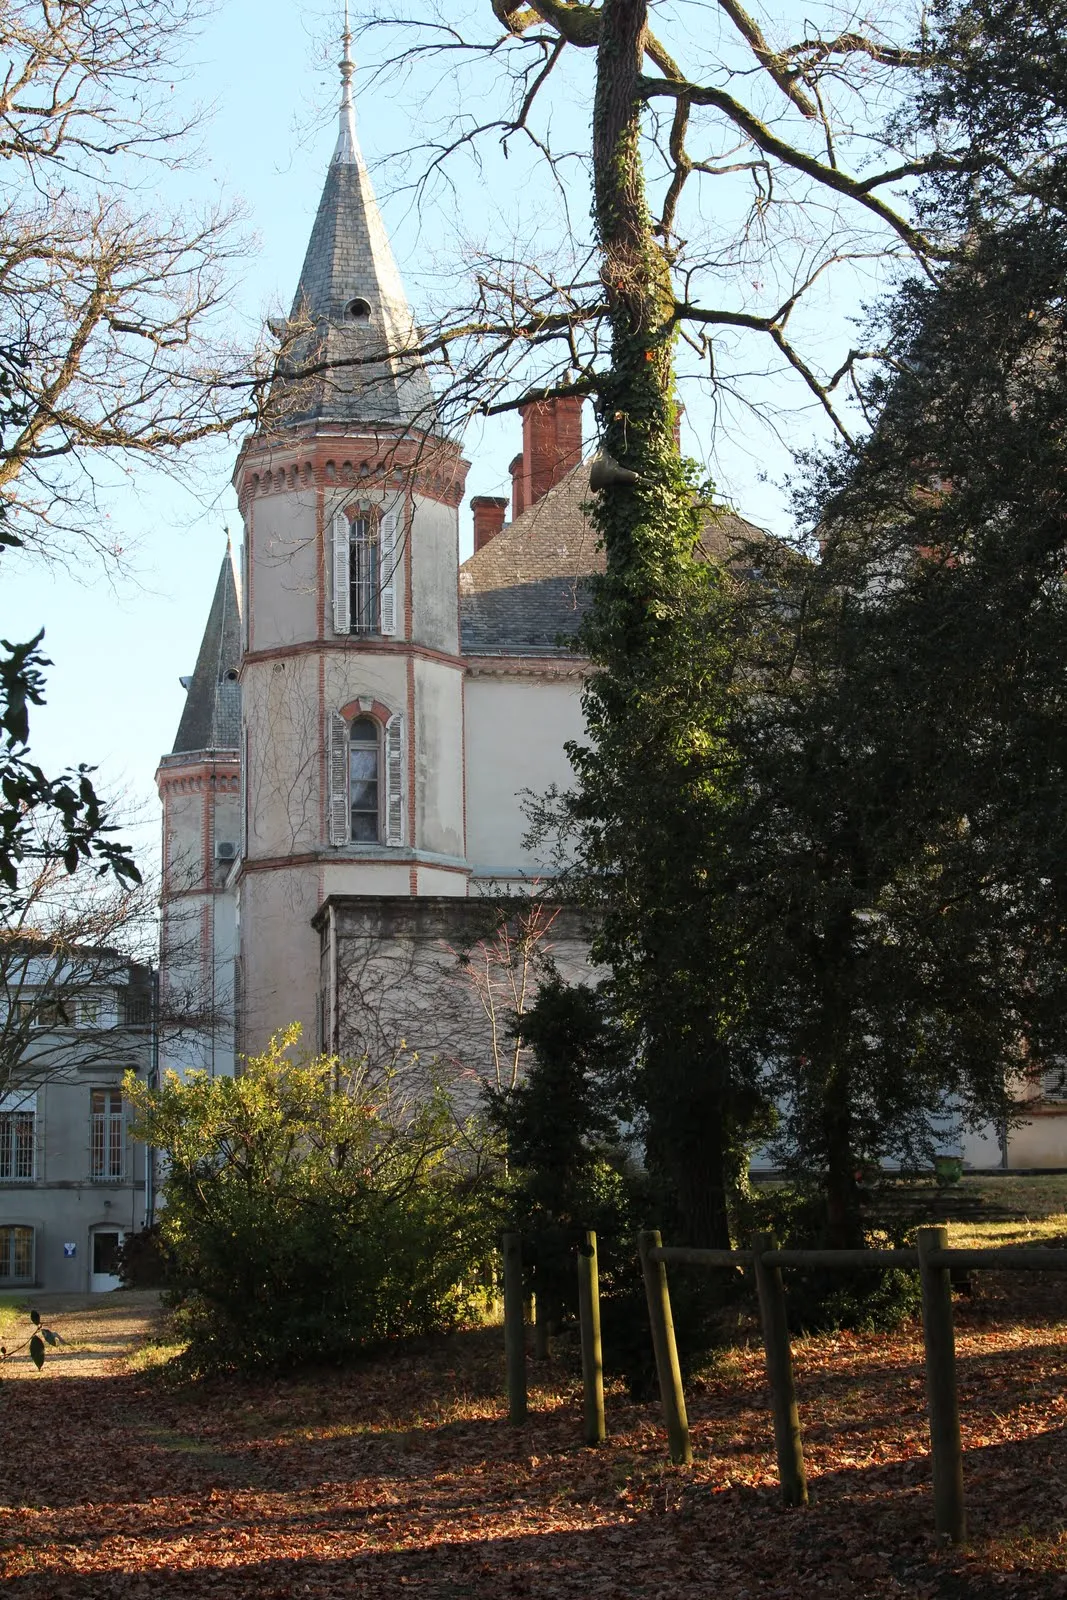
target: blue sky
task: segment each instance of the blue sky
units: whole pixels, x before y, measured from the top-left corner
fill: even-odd
[[[158,758],[171,744],[183,706],[178,677],[192,668],[229,527],[238,541],[240,524],[229,480],[234,450],[231,446],[202,464],[195,491],[148,471],[116,487],[106,506],[116,540],[129,550],[126,575],[110,580],[96,569],[44,568],[6,558],[0,610],[0,635],[22,639],[44,624],[52,666],[46,706],[33,719],[33,752],[49,769],[84,759],[98,765],[102,788],[125,791],[146,819],[135,833],[138,847],[152,854],[158,826],[153,775]],[[335,136],[339,49],[327,36],[338,33],[341,5],[322,0],[306,7],[269,0],[225,0],[191,50],[192,82],[174,90],[215,106],[198,170],[158,176],[159,203],[168,208],[224,195],[242,200],[257,242],[235,285],[231,312],[237,334],[246,338],[267,314],[289,307]],[[454,91],[435,68],[383,87],[364,68],[356,77],[357,130],[378,186],[397,256],[417,310],[430,292],[441,300],[464,237],[476,237],[491,210],[528,240],[550,224],[551,203],[536,200],[527,153],[512,150],[506,163],[497,150],[481,173],[469,165],[437,209],[418,214],[403,187],[403,169],[378,164],[449,112]],[[788,453],[769,431],[742,424],[720,446],[715,475],[739,509],[766,526],[785,526],[784,499],[774,486],[789,470]],[[507,463],[518,447],[518,422],[513,419],[472,427],[464,443],[472,465],[467,494],[508,493]],[[711,415],[698,404],[688,407],[686,445],[699,456],[711,431]],[[586,113],[577,94],[553,113],[565,136],[569,116],[581,144]],[[800,412],[790,440],[803,444],[811,438],[813,420]],[[461,521],[461,554],[470,549],[469,511]],[[842,306],[827,302],[820,314],[841,321]],[[571,203],[588,208],[580,190]]]

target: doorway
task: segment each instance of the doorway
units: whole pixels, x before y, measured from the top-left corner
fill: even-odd
[[[118,1272],[118,1250],[126,1234],[121,1230],[109,1227],[93,1229],[90,1235],[90,1293],[108,1292],[121,1288],[121,1279]]]

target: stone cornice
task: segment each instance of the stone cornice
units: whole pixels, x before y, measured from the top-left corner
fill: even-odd
[[[583,658],[572,656],[464,656],[467,677],[537,677],[564,680],[587,678],[592,670],[591,664]]]
[[[344,428],[332,433],[321,427],[292,435],[254,436],[240,451],[233,477],[243,515],[251,498],[270,494],[340,486],[373,489],[406,486],[411,492],[455,508],[462,502],[469,465],[456,442],[428,435],[384,429],[355,432]]]

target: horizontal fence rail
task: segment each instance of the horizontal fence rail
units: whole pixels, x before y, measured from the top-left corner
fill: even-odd
[[[793,1268],[816,1267],[850,1270],[872,1267],[919,1269],[920,1253],[917,1248],[817,1250],[771,1248],[760,1252],[762,1265]],[[1006,1246],[991,1248],[941,1248],[927,1253],[930,1266],[995,1270],[1067,1270],[1067,1249]],[[713,1268],[741,1268],[752,1264],[755,1252],[751,1249],[723,1250],[663,1246],[650,1249],[650,1259],[668,1264],[689,1265]]]
[[[758,1291],[782,1497],[788,1506],[808,1503],[799,1416],[781,1270],[812,1268],[852,1271],[875,1268],[916,1269],[920,1272],[928,1415],[930,1431],[936,1533],[956,1544],[966,1539],[962,1452],[956,1374],[951,1275],[952,1270],[1067,1271],[1067,1249],[1038,1246],[949,1248],[947,1228],[941,1225],[917,1229],[917,1247],[882,1249],[780,1249],[770,1235],[757,1235],[751,1248],[734,1250],[663,1246],[658,1231],[641,1233],[640,1248],[661,1396],[672,1462],[685,1465],[692,1457],[665,1269],[669,1265],[754,1271]]]

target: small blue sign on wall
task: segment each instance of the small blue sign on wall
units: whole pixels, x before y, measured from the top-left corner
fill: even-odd
[[[66,1241],[63,1245],[63,1252],[64,1258],[72,1258],[76,1257],[77,1247],[75,1243]]]

